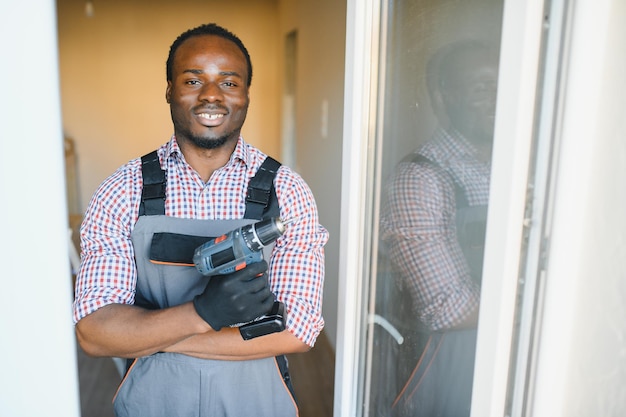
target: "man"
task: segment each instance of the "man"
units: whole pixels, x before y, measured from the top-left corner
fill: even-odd
[[[474,41],[461,41],[442,48],[429,63],[427,77],[433,108],[439,120],[439,127],[432,137],[399,164],[387,188],[387,198],[381,222],[382,238],[388,244],[389,255],[401,278],[401,286],[411,298],[413,317],[412,332],[405,346],[413,351],[404,353],[399,368],[410,371],[399,383],[400,387],[392,407],[394,416],[469,416],[484,243],[489,186],[497,80],[497,54],[485,45]]]
[[[75,289],[74,316],[79,343],[89,355],[137,358],[128,371],[113,402],[117,416],[296,416],[297,407],[289,389],[284,367],[278,368],[276,355],[310,350],[323,326],[321,308],[324,267],[323,247],[329,236],[319,222],[314,198],[303,179],[284,165],[276,171],[273,186],[282,219],[294,219],[278,239],[267,262],[254,263],[235,273],[204,277],[193,267],[160,262],[153,256],[156,251],[168,256],[182,247],[159,239],[174,235],[182,239],[217,236],[254,220],[242,220],[248,208],[246,197],[249,181],[259,170],[267,155],[245,143],[240,133],[248,109],[252,67],[249,55],[239,38],[220,26],[209,23],[183,33],[172,44],[167,62],[166,99],[170,106],[175,135],[152,156],[135,159],[124,165],[102,183],[89,204],[81,230],[82,262]],[[286,330],[244,341],[236,326],[267,314],[275,300],[285,304]],[[155,183],[151,177],[156,173],[164,178],[164,184]]]

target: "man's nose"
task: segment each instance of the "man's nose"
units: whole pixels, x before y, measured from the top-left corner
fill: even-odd
[[[222,91],[218,83],[212,82],[208,82],[203,85],[199,95],[199,100],[209,102],[221,101],[223,97]]]

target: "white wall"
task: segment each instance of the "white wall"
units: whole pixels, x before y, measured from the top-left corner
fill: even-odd
[[[25,417],[53,415],[71,417],[79,415],[76,360],[76,352],[71,319],[71,279],[68,254],[67,215],[65,201],[62,136],[57,61],[56,32],[54,2],[49,0],[0,1],[0,44],[3,54],[0,77],[4,84],[0,99],[0,145],[3,149],[0,153],[0,229],[2,233],[2,244],[0,252],[2,299],[0,303],[0,355],[3,359],[0,374],[0,416]]]
[[[539,344],[538,372],[533,415],[559,417],[597,416],[614,417],[626,415],[626,115],[626,3],[620,0],[573,1],[573,17],[572,50],[567,67],[566,100],[557,184],[553,234],[548,261],[546,296],[544,318]]]

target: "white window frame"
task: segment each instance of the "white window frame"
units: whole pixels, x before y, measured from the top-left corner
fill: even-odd
[[[517,279],[502,279],[502,277],[518,277],[529,163],[532,144],[536,97],[536,90],[545,2],[538,0],[522,1],[505,1],[502,31],[500,72],[489,217],[488,221],[481,307],[472,408],[472,416],[502,416],[504,411],[510,358]],[[362,403],[359,386],[363,361],[361,345],[364,339],[364,295],[367,244],[367,208],[369,204],[367,192],[369,147],[374,145],[376,92],[375,87],[378,58],[379,16],[383,0],[347,0],[346,61],[341,222],[339,303],[334,416],[361,416]]]

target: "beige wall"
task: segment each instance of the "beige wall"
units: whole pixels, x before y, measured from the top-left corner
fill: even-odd
[[[334,0],[280,0],[280,26],[283,38],[294,29],[298,34],[296,73],[296,156],[295,167],[309,184],[316,198],[322,224],[329,230],[330,238],[325,248],[326,258],[326,275],[323,311],[326,322],[326,333],[334,347],[336,343],[339,267],[341,177],[345,43],[346,15],[346,3]],[[322,131],[324,102],[327,108],[326,135]]]
[[[272,155],[280,158],[280,105],[277,69],[278,3],[274,0],[231,0],[226,8],[223,1],[205,0],[108,0],[104,2],[94,2],[96,12],[92,18],[85,17],[83,0],[57,0],[63,126],[66,136],[73,138],[76,143],[81,210],[85,209],[89,199],[101,181],[128,160],[145,154],[168,140],[173,131],[168,107],[165,101],[165,63],[171,42],[183,31],[200,24],[214,21],[236,33],[246,45],[252,58],[254,73],[251,91],[251,103],[243,134],[246,140]]]

